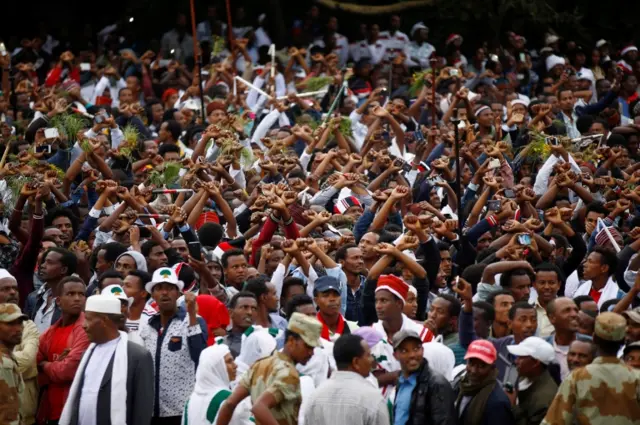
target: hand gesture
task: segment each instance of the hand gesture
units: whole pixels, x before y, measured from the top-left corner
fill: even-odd
[[[546,221],[554,225],[559,225],[563,224],[563,221],[559,211],[557,207],[552,207],[554,208],[547,209],[545,212],[545,217]]]
[[[394,188],[390,196],[390,197],[396,201],[397,201],[405,197],[409,194],[409,189],[408,187],[399,185]]]
[[[471,284],[461,277],[456,277],[457,283],[455,281],[452,286],[452,290],[464,301],[471,301],[473,297],[473,293]]]
[[[419,240],[418,237],[404,234],[396,248],[400,251],[410,250],[414,250],[418,248],[419,244]]]
[[[297,245],[295,240],[287,239],[286,240],[282,242],[282,250],[287,254],[294,256],[298,250],[299,249]]]
[[[131,246],[138,246],[140,242],[140,231],[138,226],[133,226],[129,228],[129,237]]]
[[[404,218],[403,222],[406,228],[411,231],[415,234],[420,231],[420,226],[421,228],[419,217],[414,215],[408,215]]]
[[[396,247],[389,243],[378,243],[374,248],[374,250],[378,253],[382,255],[389,255],[393,256],[395,253],[397,249]]]

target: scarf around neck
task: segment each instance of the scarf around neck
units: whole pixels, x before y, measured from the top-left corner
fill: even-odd
[[[330,341],[330,332],[329,328],[324,321],[319,311],[317,314],[317,319],[321,322],[322,326],[321,337],[329,341]],[[344,333],[345,323],[344,319],[342,315],[339,315],[337,327],[335,334],[341,335]]]
[[[498,370],[494,369],[482,382],[471,382],[466,374],[460,383],[460,392],[456,401],[456,406],[458,406],[464,396],[469,396],[473,398],[469,403],[465,417],[471,420],[464,422],[470,425],[481,425],[485,412],[486,405],[492,391],[497,382]]]

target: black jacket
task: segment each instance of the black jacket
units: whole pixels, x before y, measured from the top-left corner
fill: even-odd
[[[127,391],[126,406],[122,406],[126,411],[126,423],[133,425],[147,425],[151,423],[154,401],[154,373],[152,356],[145,348],[129,340],[127,346],[127,353],[128,361],[126,391]],[[98,396],[96,412],[96,425],[111,425],[111,382],[115,355],[110,360],[101,382]],[[80,396],[66,401],[73,406],[70,425],[78,425]],[[80,382],[80,389],[84,384],[84,377]],[[76,372],[84,374],[84,370]]]
[[[410,409],[407,425],[455,425],[457,417],[454,406],[455,399],[453,390],[450,384],[445,377],[430,369],[427,360],[423,358],[416,381],[416,386],[413,391],[411,396]]]

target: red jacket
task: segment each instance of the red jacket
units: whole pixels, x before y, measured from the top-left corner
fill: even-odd
[[[45,85],[48,87],[52,87],[59,83],[61,83],[64,81],[61,81],[62,67],[58,65],[52,69],[48,74],[45,81]],[[67,77],[79,83],[80,83],[80,69],[77,67],[73,67]]]
[[[69,354],[62,360],[47,363],[43,369],[39,369],[38,380],[40,388],[44,390],[41,395],[40,402],[37,415],[38,423],[46,422],[49,418],[50,408],[46,393],[47,389],[46,386],[50,384],[62,385],[66,386],[64,397],[66,401],[72,383],[82,357],[90,343],[87,335],[83,327],[84,320],[84,315],[82,312],[74,324],[71,333],[67,342],[67,346],[70,350]],[[39,364],[47,358],[55,329],[61,325],[63,319],[60,319],[55,323],[40,336],[39,350],[37,357],[37,364]]]

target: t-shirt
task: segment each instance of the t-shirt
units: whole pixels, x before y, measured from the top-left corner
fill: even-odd
[[[293,361],[285,354],[280,351],[271,356],[256,362],[245,374],[238,383],[250,392],[252,404],[266,391],[271,393],[275,399],[277,404],[270,411],[279,425],[294,425],[298,423],[299,412],[302,399],[301,395],[299,374]]]
[[[83,386],[80,392],[80,401],[78,415],[78,425],[96,425],[97,417],[97,407],[99,390],[106,370],[117,347],[120,337],[106,343],[95,346],[87,364],[85,368]]]
[[[48,386],[47,396],[49,400],[50,412],[48,419],[53,420],[57,420],[60,418],[66,397],[65,396],[69,387],[69,383],[58,384],[51,381]],[[70,348],[68,345],[69,338],[74,328],[74,324],[67,326],[59,326],[54,329],[51,342],[47,356],[47,361],[52,362],[56,361],[60,355],[65,349]]]

